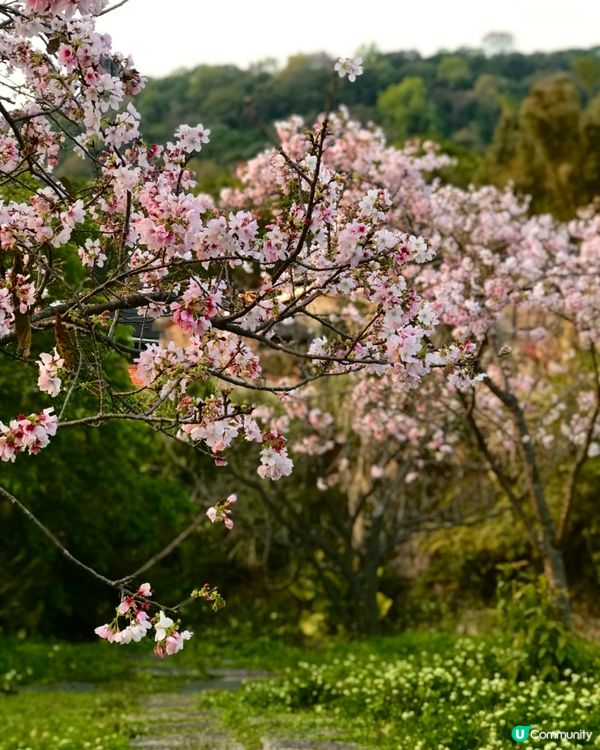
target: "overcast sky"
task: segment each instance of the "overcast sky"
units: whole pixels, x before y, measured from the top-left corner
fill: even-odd
[[[100,19],[99,27],[113,36],[115,48],[132,54],[139,70],[146,75],[164,75],[175,69],[205,63],[234,63],[241,66],[272,56],[283,62],[290,55],[299,52],[327,51],[335,56],[349,56],[362,44],[375,43],[381,51],[416,49],[423,54],[465,46],[479,46],[483,36],[490,31],[508,31],[514,35],[517,49],[525,51],[588,47],[600,44],[600,0],[502,0],[498,2],[478,0],[301,0],[130,0],[127,4]]]

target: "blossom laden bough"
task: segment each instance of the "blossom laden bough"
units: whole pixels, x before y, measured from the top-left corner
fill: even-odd
[[[8,462],[14,462],[18,454],[25,452],[32,456],[38,453],[49,444],[51,438],[56,434],[58,423],[57,417],[53,412],[53,408],[46,408],[40,413],[27,416],[20,414],[17,418],[10,421],[8,427],[0,420],[0,460]]]

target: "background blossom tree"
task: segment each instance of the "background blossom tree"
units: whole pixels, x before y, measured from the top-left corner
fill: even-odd
[[[415,396],[393,369],[382,370],[376,384],[351,374],[352,431],[382,443],[403,444],[408,434],[417,438],[435,426],[444,461],[452,453],[463,463],[465,430],[486,462],[502,498],[509,501],[537,555],[563,618],[569,619],[569,600],[563,548],[580,476],[587,461],[598,456],[600,400],[597,342],[600,301],[598,238],[598,220],[592,208],[581,210],[579,218],[566,224],[546,215],[529,215],[527,202],[508,191],[491,187],[463,190],[430,177],[448,161],[429,143],[401,149],[386,147],[381,134],[340,117],[337,146],[325,155],[327,165],[354,175],[347,194],[362,210],[385,214],[390,229],[407,227],[430,240],[428,245],[414,237],[407,241],[409,291],[419,302],[418,322],[436,328],[436,351],[425,356],[444,367],[444,373],[433,373]],[[402,321],[406,309],[398,298],[398,285],[384,285],[375,294],[340,309],[340,318],[363,318],[365,305],[386,321]],[[241,175],[249,187],[235,194],[236,204],[274,194],[277,188],[265,166],[270,154],[257,157]],[[419,367],[423,338],[408,325],[386,345],[386,355],[392,362],[397,355]],[[321,421],[335,418],[325,413],[314,425],[310,419],[311,407],[308,403],[298,412],[305,436],[300,450],[317,453],[330,449]],[[315,314],[313,320],[321,334],[320,347],[328,341],[328,321]],[[281,134],[285,145],[297,137],[300,122],[294,121]],[[424,467],[425,453],[416,448],[413,468]],[[393,195],[393,203],[377,203],[377,196]]]

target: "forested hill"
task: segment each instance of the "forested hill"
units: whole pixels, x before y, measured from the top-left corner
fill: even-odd
[[[335,96],[336,103],[346,103],[363,120],[383,122],[395,138],[426,134],[481,150],[490,143],[503,107],[517,107],[535,82],[552,74],[566,73],[575,85],[583,103],[600,92],[600,52],[599,48],[530,54],[512,53],[487,57],[479,50],[469,50],[424,57],[415,52],[365,53],[365,73],[353,86],[341,80]],[[271,61],[258,63],[246,71],[234,66],[202,66],[177,72],[164,78],[150,80],[138,100],[145,125],[145,136],[160,143],[171,136],[178,123],[200,120],[214,132],[209,152],[211,158],[222,164],[231,163],[254,154],[265,141],[265,128],[274,121],[290,114],[312,115],[323,108],[325,92],[329,89],[333,62],[326,54],[292,56],[285,67],[278,70]]]
[[[534,54],[510,53],[487,56],[480,50],[463,50],[424,57],[413,51],[389,53],[365,50],[365,72],[353,86],[340,79],[335,92],[334,105],[345,103],[363,123],[371,120],[382,124],[393,143],[412,136],[431,136],[460,158],[455,181],[483,180],[497,182],[511,179],[521,191],[533,193],[537,209],[551,209],[564,215],[599,192],[597,176],[600,123],[600,46],[589,50],[572,50]],[[252,156],[268,142],[271,123],[293,113],[310,117],[322,109],[331,86],[333,62],[326,54],[294,55],[282,69],[268,60],[244,70],[232,65],[211,66],[203,65],[149,81],[136,104],[142,112],[145,136],[154,143],[167,141],[181,122],[201,122],[212,130],[211,141],[202,153],[204,190],[223,183],[226,173],[237,161]]]

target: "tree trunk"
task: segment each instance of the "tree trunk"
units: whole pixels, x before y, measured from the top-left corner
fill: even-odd
[[[546,495],[538,467],[537,458],[522,409],[516,398],[512,397],[512,405],[521,439],[520,446],[532,509],[537,522],[539,533],[539,549],[541,554],[544,572],[553,599],[562,622],[568,626],[571,618],[569,593],[563,554],[556,541],[556,527],[547,500]]]
[[[543,552],[542,558],[544,573],[549,585],[550,592],[560,616],[562,622],[568,626],[571,620],[570,601],[564,559],[562,551],[556,546],[551,539]]]
[[[376,569],[367,561],[361,569],[354,573],[350,582],[352,594],[352,610],[349,614],[352,619],[350,624],[362,635],[376,635],[380,633],[380,626],[379,609],[377,599],[378,581]]]
[[[556,527],[548,504],[533,442],[531,438],[523,409],[517,398],[507,390],[503,391],[488,378],[485,382],[487,386],[511,412],[519,437],[518,443],[530,501],[535,520],[536,544],[543,563],[544,574],[548,583],[549,589],[561,620],[565,625],[569,626],[571,617],[568,586],[563,554],[557,543]]]

